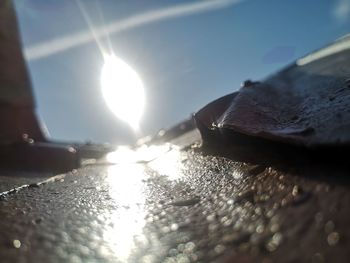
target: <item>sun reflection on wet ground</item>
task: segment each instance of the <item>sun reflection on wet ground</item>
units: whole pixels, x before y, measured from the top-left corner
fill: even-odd
[[[118,207],[111,213],[110,218],[112,225],[104,233],[104,238],[108,243],[110,247],[121,261],[126,262],[131,251],[136,248],[134,242],[136,236],[142,237],[142,231],[146,221],[144,220],[146,213],[144,209],[145,201],[143,180],[145,176],[143,166],[139,164],[120,164],[109,167],[107,171],[108,174],[106,180],[109,185],[109,194]]]
[[[150,178],[150,171],[156,172],[160,176],[165,176],[167,181],[178,180],[183,175],[181,171],[183,167],[181,160],[181,154],[179,148],[173,145],[167,144],[155,146],[144,146],[134,149],[124,146],[118,147],[116,151],[109,153],[106,157],[107,162],[113,164],[107,168],[106,184],[108,185],[108,190],[111,201],[117,205],[116,209],[107,211],[106,217],[110,223],[108,228],[104,231],[103,238],[109,244],[109,248],[118,259],[123,262],[127,262],[131,252],[136,250],[143,246],[147,247],[149,242],[144,233],[144,229],[146,222],[150,220],[149,213],[150,206],[146,208],[146,199],[150,197],[146,195],[146,186],[145,182]],[[175,228],[176,223],[170,229]]]
[[[148,163],[148,166],[155,171],[161,175],[163,175],[167,176],[169,180],[175,180],[181,178],[183,175],[182,171],[183,167],[181,158],[181,154],[179,150],[175,148],[174,148],[162,155],[158,158]]]
[[[109,187],[109,195],[113,202],[117,205],[117,209],[109,214],[110,227],[104,232],[104,240],[108,243],[110,248],[114,253],[117,258],[123,262],[127,261],[131,252],[142,246],[147,246],[149,241],[145,236],[143,232],[146,222],[149,218],[147,220],[147,210],[145,202],[147,198],[145,181],[149,178],[150,171],[156,172],[160,176],[165,176],[167,181],[178,180],[183,175],[181,171],[183,167],[181,160],[181,154],[179,148],[173,145],[166,144],[155,146],[144,146],[134,149],[124,146],[118,147],[116,151],[109,153],[106,157],[107,162],[113,164],[107,168],[107,173],[106,182]]]
[[[109,153],[106,157],[107,162],[116,164],[121,165],[126,167],[127,164],[131,165],[136,164],[145,164],[149,168],[153,170],[159,174],[167,176],[170,180],[174,180],[178,179],[183,175],[181,171],[185,167],[181,164],[184,160],[179,147],[175,145],[167,144],[158,145],[148,146],[144,145],[140,147],[135,149],[125,146],[120,146],[116,151]]]
[[[144,145],[134,149],[130,147],[126,146],[119,146],[116,151],[107,154],[106,159],[108,162],[117,164],[134,163],[143,163],[151,161],[157,158],[171,150],[173,147],[175,150],[175,146],[171,146],[170,144],[164,144],[162,145],[154,145],[150,146]]]

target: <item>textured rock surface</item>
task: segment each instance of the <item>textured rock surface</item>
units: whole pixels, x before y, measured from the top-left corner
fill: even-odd
[[[349,206],[350,199],[348,169],[330,165],[312,164],[291,166],[281,163],[277,166],[260,165],[235,161],[234,157],[226,158],[192,149],[186,150],[172,149],[150,163],[130,163],[110,165],[99,163],[89,165],[37,187],[27,187],[3,197],[0,203],[1,228],[0,245],[0,256],[3,262],[193,262],[347,262],[350,257],[349,247],[350,233],[348,223],[350,219]]]
[[[350,36],[340,41],[325,49],[323,58],[320,54],[316,60],[309,59],[308,64],[301,58],[299,65],[293,65],[260,83],[252,82],[244,87],[227,103],[227,96],[209,105],[197,114],[199,119],[211,119],[205,122],[208,128],[216,128],[230,130],[251,136],[309,146],[329,146],[350,144]],[[319,51],[316,55],[323,52]]]

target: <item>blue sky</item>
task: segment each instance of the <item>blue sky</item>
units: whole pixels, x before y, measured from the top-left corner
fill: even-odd
[[[186,118],[210,101],[238,89],[241,82],[248,78],[256,80],[262,79],[287,64],[311,51],[321,47],[350,31],[350,0],[325,1],[315,0],[304,1],[258,0],[246,0],[216,10],[159,21],[128,29],[110,36],[114,52],[138,72],[144,82],[147,101],[141,125],[142,135],[153,134],[161,128],[170,126]],[[94,41],[62,52],[37,59],[28,61],[29,68],[36,97],[38,113],[44,121],[54,139],[70,141],[82,141],[89,140],[97,142],[129,143],[136,139],[128,125],[118,120],[107,107],[102,97],[100,87],[100,71],[103,63],[103,59]],[[88,29],[85,21],[74,0],[15,0],[22,36],[24,48],[29,49],[34,46]],[[147,1],[87,0],[82,1],[94,24],[100,26],[125,19],[133,15],[180,5],[197,3],[200,1]]]

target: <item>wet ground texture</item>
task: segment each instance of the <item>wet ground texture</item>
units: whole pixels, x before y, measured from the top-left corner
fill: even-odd
[[[87,162],[82,168],[54,177],[45,178],[18,176],[6,171],[1,178],[3,192],[0,202],[0,254],[1,262],[185,262],[348,262],[350,258],[350,230],[348,226],[350,219],[349,171],[346,165],[318,163],[294,163],[274,162],[244,161],[233,154],[229,156],[217,150],[204,150],[190,145],[199,138],[197,132],[187,133],[177,140],[181,147],[172,147],[150,162],[118,162],[111,164],[105,161]],[[24,187],[7,192],[20,185]]]

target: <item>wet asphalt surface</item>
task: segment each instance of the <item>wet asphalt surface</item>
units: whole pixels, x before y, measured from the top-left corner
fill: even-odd
[[[56,177],[42,184],[32,184],[46,179],[35,177],[22,182],[27,185],[16,191],[1,195],[0,208],[0,254],[1,262],[348,262],[350,258],[349,242],[350,200],[348,170],[330,165],[311,165],[279,167],[244,162],[203,152],[199,149],[188,147],[182,150],[174,148],[150,163],[136,163],[108,164],[102,161],[88,164],[77,170]],[[7,187],[19,186],[21,179],[7,183]],[[11,175],[3,173],[2,181]]]

